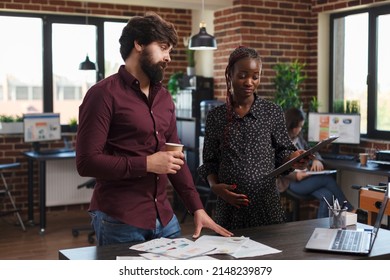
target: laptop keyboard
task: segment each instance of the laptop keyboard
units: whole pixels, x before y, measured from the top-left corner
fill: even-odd
[[[359,245],[361,241],[360,241],[362,237],[362,232],[357,231],[353,231],[339,230],[337,233],[335,240],[333,244],[332,249],[345,251],[343,250],[352,251],[358,251],[359,249]]]

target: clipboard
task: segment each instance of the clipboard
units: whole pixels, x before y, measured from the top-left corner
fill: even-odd
[[[339,137],[337,136],[332,136],[319,142],[314,146],[298,156],[286,162],[282,165],[265,176],[268,177],[275,177],[279,175],[292,167],[293,164],[300,160],[313,154],[318,151],[322,148],[331,143]]]

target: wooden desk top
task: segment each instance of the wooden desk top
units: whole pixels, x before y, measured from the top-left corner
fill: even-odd
[[[234,231],[235,236],[246,236],[256,241],[283,251],[280,253],[262,256],[247,259],[290,260],[318,260],[379,259],[390,259],[390,231],[383,229],[380,230],[372,251],[369,256],[354,255],[307,251],[304,248],[315,227],[328,227],[328,217],[322,219],[318,219],[294,222],[288,223]],[[118,245],[96,246],[59,250],[59,259],[68,260],[115,260],[117,256],[137,256],[139,252],[128,249],[132,244],[120,244]],[[219,259],[232,260],[236,259],[228,255],[211,255]],[[369,226],[362,224],[358,224],[359,229]],[[209,234],[211,233],[203,230],[203,234]],[[184,236],[190,239],[190,236]]]

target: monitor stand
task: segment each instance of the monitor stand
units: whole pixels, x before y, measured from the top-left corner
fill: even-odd
[[[331,153],[337,155],[341,154],[340,153],[340,144],[336,143],[332,143],[332,148]]]
[[[33,149],[33,150],[35,153],[39,153],[40,151],[40,142],[34,142],[32,143]]]

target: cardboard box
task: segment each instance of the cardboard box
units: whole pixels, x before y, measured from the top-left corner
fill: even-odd
[[[357,214],[355,213],[347,212],[346,215],[346,226],[356,225],[357,223]]]

